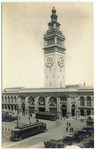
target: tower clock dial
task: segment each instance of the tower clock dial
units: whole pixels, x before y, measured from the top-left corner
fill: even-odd
[[[54,62],[53,63],[53,59],[50,55],[49,58],[48,56],[46,60],[46,64],[49,68],[50,67],[52,66]]]
[[[64,66],[64,58],[63,57],[59,57],[58,64],[61,68],[62,67]]]

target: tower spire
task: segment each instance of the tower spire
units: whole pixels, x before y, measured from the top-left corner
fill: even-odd
[[[51,18],[51,22],[57,22],[57,17],[59,16],[56,15],[56,11],[55,7],[53,7],[52,12]]]

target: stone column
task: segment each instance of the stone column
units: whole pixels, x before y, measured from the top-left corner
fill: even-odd
[[[85,107],[87,107],[87,96],[84,96]]]
[[[28,108],[29,110],[28,105],[28,97],[25,97],[25,110],[27,115],[28,113]]]
[[[21,112],[22,114],[23,110],[22,112],[21,102],[21,98],[22,97],[18,96],[17,101],[17,106],[19,110],[19,112]]]
[[[54,41],[55,44],[57,44],[57,36],[55,36]]]
[[[49,112],[49,97],[46,97],[45,100],[45,111],[48,112]]]
[[[79,106],[79,99],[77,95],[76,97],[76,119],[80,116],[80,112],[78,108]]]
[[[60,102],[60,97],[58,97],[57,100],[57,114],[60,118],[61,110],[60,105],[61,107]]]
[[[38,98],[40,97],[35,97],[35,113],[38,112]]]
[[[91,97],[91,107],[94,108],[94,97],[93,96],[89,96]]]
[[[67,97],[67,116],[70,117],[71,115],[71,96]]]
[[[87,96],[84,96],[85,107],[87,107]],[[85,118],[87,115],[87,111],[88,110],[84,109],[84,114]]]

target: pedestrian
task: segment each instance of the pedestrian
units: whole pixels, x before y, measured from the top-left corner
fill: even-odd
[[[72,133],[73,131],[73,126],[72,128]]]
[[[70,132],[72,132],[72,128],[70,128]]]
[[[31,120],[30,123],[31,125]]]
[[[30,116],[29,119],[30,121]]]
[[[38,122],[38,119],[35,121]]]
[[[66,127],[66,133],[68,131],[68,127]]]

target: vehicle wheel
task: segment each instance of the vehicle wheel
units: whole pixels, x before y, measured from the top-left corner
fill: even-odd
[[[19,140],[22,140],[21,136],[20,138],[19,136]]]

